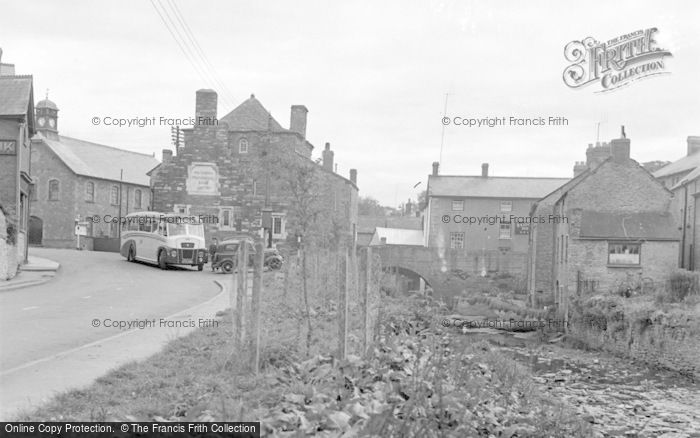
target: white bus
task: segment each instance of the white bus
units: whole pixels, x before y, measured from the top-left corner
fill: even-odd
[[[195,217],[171,213],[145,212],[136,212],[121,218],[121,240],[120,253],[129,261],[140,261],[157,264],[162,270],[171,265],[182,265],[197,266],[199,271],[203,270],[203,266],[207,261],[208,255],[205,245],[203,224]]]

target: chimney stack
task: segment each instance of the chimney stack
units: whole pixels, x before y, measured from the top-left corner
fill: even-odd
[[[357,185],[357,169],[350,169],[350,180],[353,184]]]
[[[201,89],[196,91],[195,125],[195,127],[201,124],[206,124],[207,119],[210,122],[217,118],[217,94],[214,90],[208,89]]]
[[[610,145],[611,153],[613,161],[620,164],[624,163],[630,159],[630,139],[627,138],[613,139]]]
[[[481,168],[482,166],[482,174],[481,176],[485,178],[488,177],[488,172],[489,164],[487,163],[482,163]]]
[[[168,149],[163,149],[162,152],[162,163],[167,163],[171,161],[173,156],[173,154],[172,150]]]
[[[304,138],[306,138],[306,133],[307,117],[308,109],[303,105],[293,105],[291,108],[290,130],[294,132],[298,133]]]
[[[581,161],[576,161],[573,169],[574,173],[574,177],[578,176],[586,170],[587,170],[587,166],[585,162]]]
[[[439,162],[433,162],[432,165],[432,174],[433,176],[437,176],[439,172]]]
[[[688,136],[687,139],[687,155],[691,155],[699,151],[700,151],[700,136]]]
[[[334,170],[334,163],[333,165],[334,158],[334,154],[330,147],[330,142],[325,142],[325,148],[322,153],[322,166],[327,170],[333,172]]]

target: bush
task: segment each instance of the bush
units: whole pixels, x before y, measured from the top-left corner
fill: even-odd
[[[665,293],[661,296],[657,296],[661,301],[674,302],[682,302],[692,296],[696,296],[700,295],[700,274],[691,271],[681,270],[680,269],[672,272],[668,281]]]
[[[9,245],[14,246],[16,243],[16,237],[17,231],[15,225],[9,222],[8,223],[6,229],[7,236],[6,237],[6,241]]]

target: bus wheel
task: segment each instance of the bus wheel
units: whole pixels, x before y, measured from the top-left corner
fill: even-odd
[[[166,256],[166,252],[163,250],[162,249],[159,253],[158,258],[158,266],[162,269],[164,270],[167,269]]]
[[[198,267],[198,271],[202,271],[203,270],[203,266],[205,265],[202,264],[198,264],[197,267]]]
[[[224,273],[229,274],[233,272],[233,265],[232,261],[226,261],[221,265],[221,269]]]
[[[127,261],[131,262],[135,262],[135,253],[133,245],[130,245],[127,256]]]

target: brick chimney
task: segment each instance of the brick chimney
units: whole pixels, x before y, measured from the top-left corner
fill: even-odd
[[[691,155],[699,151],[700,151],[700,136],[688,136],[687,139],[687,155]]]
[[[630,139],[626,138],[621,138],[619,139],[614,139],[610,144],[611,153],[613,161],[617,163],[623,163],[627,162],[630,158]]]
[[[482,171],[481,176],[485,178],[488,177],[488,172],[489,164],[487,163],[482,163],[481,167],[482,169]]]
[[[354,184],[357,185],[357,169],[350,169],[350,174],[349,172],[350,177],[350,181]]]
[[[196,92],[195,124],[200,118],[212,120],[217,118],[217,94],[214,90],[208,89],[201,89]]]
[[[299,133],[304,139],[306,134],[307,117],[308,109],[303,105],[293,105],[291,108],[290,130],[294,132]]]
[[[329,171],[334,172],[334,152],[330,148],[330,142],[325,142],[325,148],[322,152],[322,162],[323,162],[322,166]]]
[[[172,150],[168,149],[163,149],[162,152],[162,163],[167,163],[171,161],[173,156],[173,154]]]
[[[433,176],[437,176],[439,173],[439,162],[433,162],[432,165],[432,174]]]

